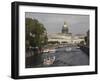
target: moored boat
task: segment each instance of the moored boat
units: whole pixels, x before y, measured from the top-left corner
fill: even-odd
[[[72,51],[72,48],[70,47],[68,47],[64,50],[68,51]]]
[[[55,60],[55,56],[51,57],[53,58],[48,57],[50,58],[45,58],[43,61],[43,65],[49,65],[53,64]]]
[[[49,53],[55,53],[56,51],[56,49],[49,49]]]

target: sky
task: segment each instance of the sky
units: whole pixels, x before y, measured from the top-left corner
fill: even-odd
[[[75,35],[76,34],[86,34],[87,30],[88,32],[89,26],[89,15],[83,15],[69,14],[60,14],[56,13],[58,14],[52,13],[41,13],[29,12],[25,12],[25,18],[29,18],[36,19],[41,23],[43,24],[49,34],[52,33],[61,33],[61,30],[64,24],[65,21],[68,25],[69,31],[69,32]]]

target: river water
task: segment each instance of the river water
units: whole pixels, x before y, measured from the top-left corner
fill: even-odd
[[[71,66],[84,65],[89,65],[89,56],[79,49],[75,47],[70,47],[73,49],[70,51],[66,51],[67,47],[63,47],[61,48],[57,48],[55,53],[46,53],[42,54],[42,60],[46,58],[51,58],[55,57],[55,62],[54,60],[53,64],[47,66]]]
[[[89,65],[89,58],[88,54],[84,53],[81,49],[74,47],[76,46],[71,46],[70,49],[71,47],[71,51],[66,51],[67,48],[70,48],[68,47],[62,47],[54,49],[57,51],[53,53],[48,52],[50,53],[46,53],[40,54],[37,61],[35,59],[35,62],[33,58],[35,56],[33,54],[33,57],[32,56],[27,57],[26,60],[26,68],[41,67],[46,67],[61,66],[78,66],[85,65]],[[44,59],[54,59],[54,61],[50,64],[46,64],[48,65],[44,64]],[[37,62],[38,63],[36,66],[33,64]],[[38,62],[39,61],[41,62]]]

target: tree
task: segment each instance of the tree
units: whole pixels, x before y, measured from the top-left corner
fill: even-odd
[[[80,45],[84,45],[84,41],[82,41],[81,40]]]
[[[87,36],[85,36],[85,41],[87,46],[89,46],[89,29],[87,32]]]
[[[48,40],[46,30],[43,24],[41,23],[36,19],[27,18],[25,19],[26,33],[26,39],[27,43],[26,41],[26,47],[30,47],[28,46],[35,47],[41,47],[47,43],[47,38]]]

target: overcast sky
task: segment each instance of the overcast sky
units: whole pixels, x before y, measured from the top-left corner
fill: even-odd
[[[38,13],[30,12],[26,12],[25,15],[26,18],[29,18],[36,19],[43,24],[44,24],[45,28],[46,28],[48,33],[56,33],[61,32],[62,27],[64,23],[64,21],[68,23],[69,31],[70,33],[77,34],[84,34],[88,31],[89,27],[89,15],[78,15],[64,14],[57,14],[43,13]]]

